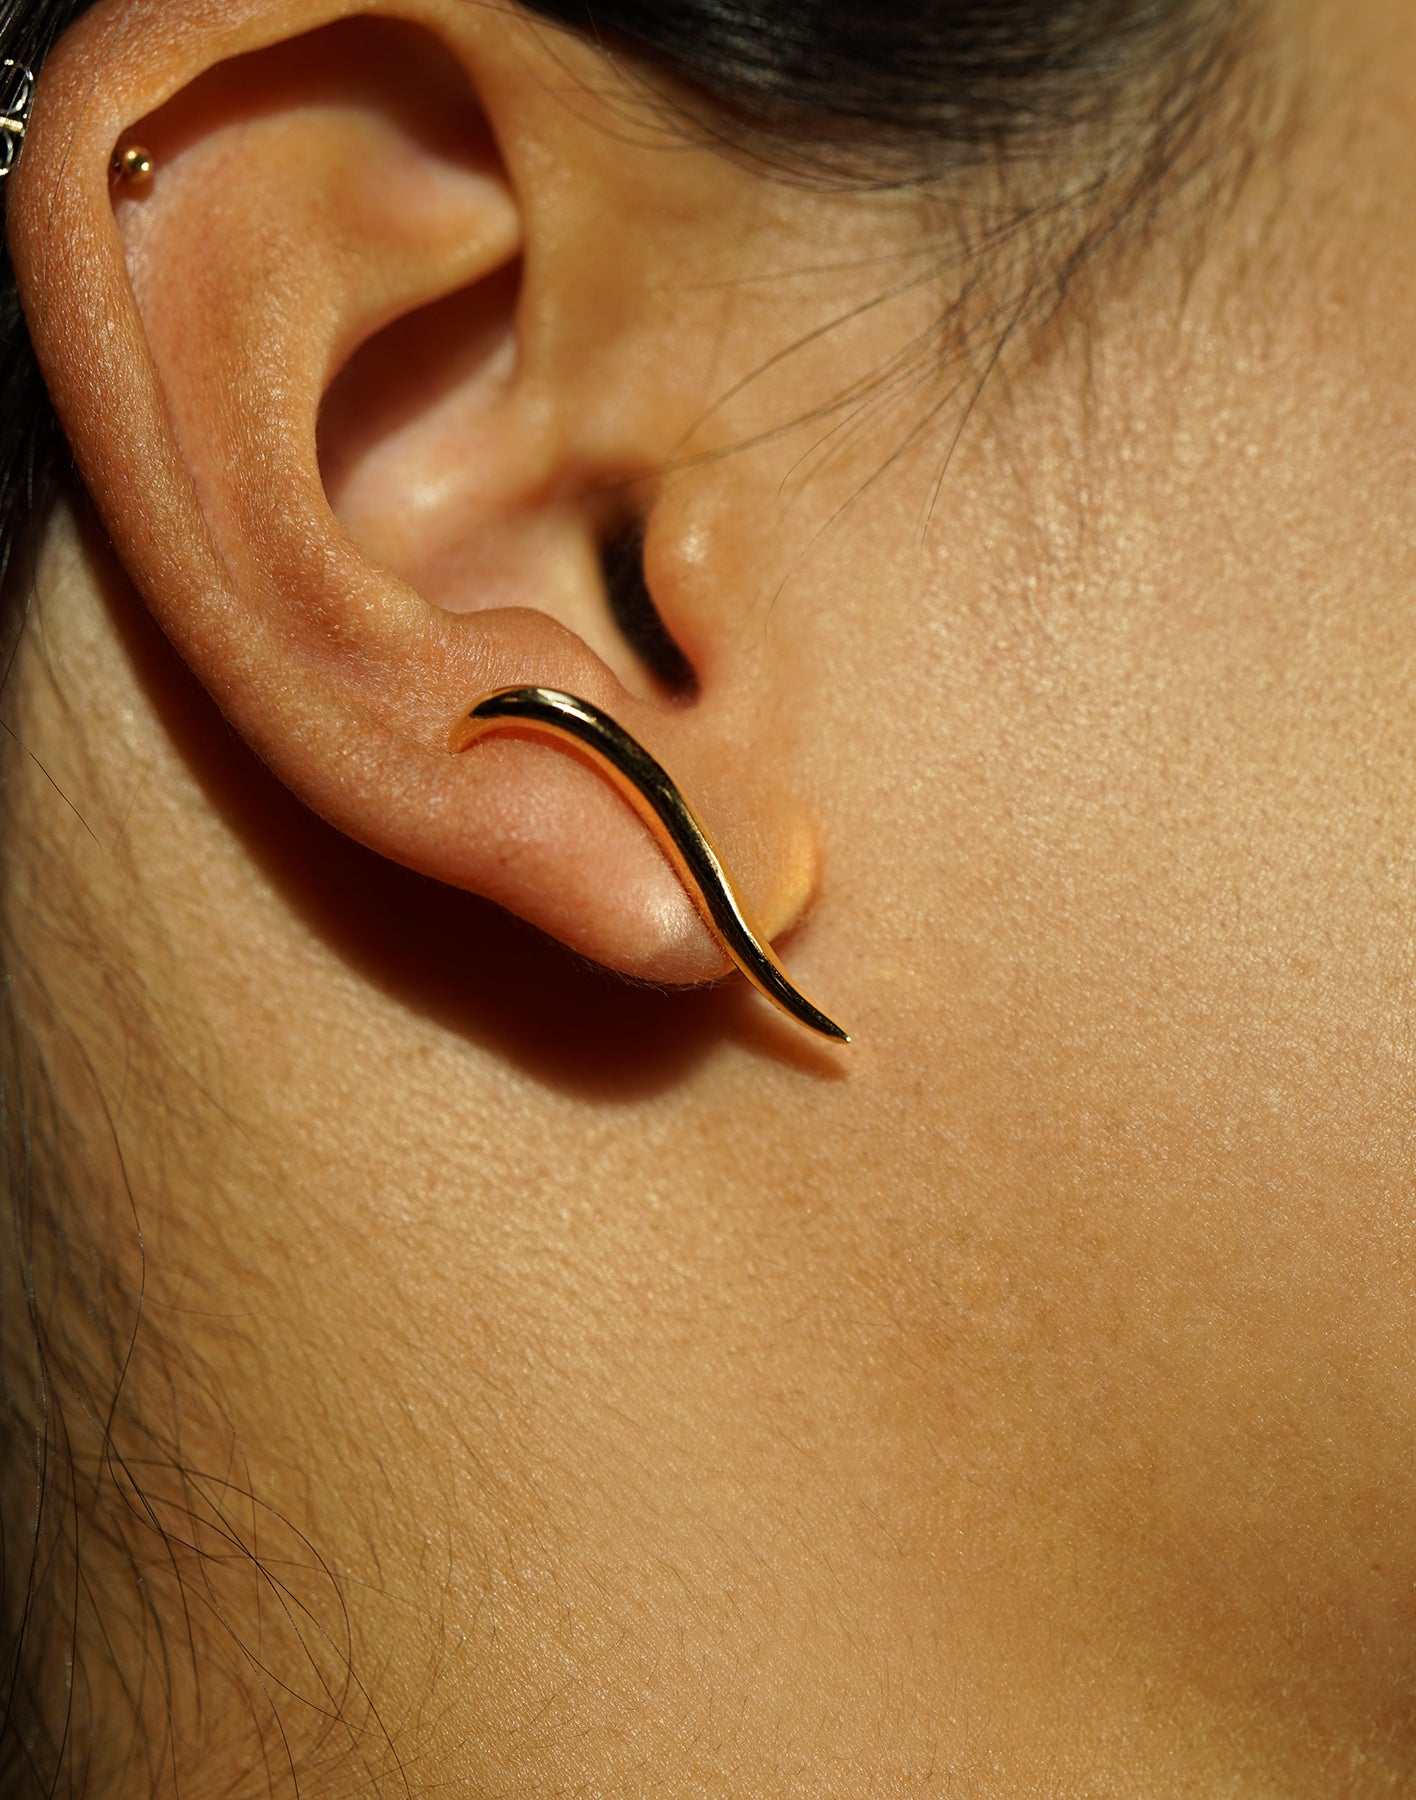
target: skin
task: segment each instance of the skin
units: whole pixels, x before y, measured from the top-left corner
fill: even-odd
[[[27,750],[9,776],[24,845],[6,874],[18,1004],[53,1069],[122,1324],[145,1256],[145,1312],[94,1509],[133,1549],[160,1634],[116,1569],[95,1583],[128,1695],[92,1652],[92,1730],[124,1793],[146,1755],[167,1792],[301,1791],[606,1796],[1382,1795],[1410,1787],[1416,1625],[1411,803],[1416,404],[1416,15],[1398,3],[1279,5],[1267,26],[1281,118],[1241,181],[1191,184],[987,384],[940,484],[958,406],[894,455],[937,391],[924,387],[830,438],[826,406],[939,314],[939,286],[913,288],[772,364],[772,355],[877,294],[919,240],[917,200],[804,190],[664,133],[634,81],[491,10],[408,4],[452,62],[384,23],[277,52],[253,84],[200,82],[211,63],[328,22],[332,8],[267,6],[95,12],[47,72],[10,219],[30,322],[98,513],[62,505],[47,526],[10,707]],[[804,988],[854,1034],[848,1053],[816,1048],[736,983],[680,994],[620,984],[474,896],[488,895],[613,968],[662,980],[712,973],[715,952],[626,810],[572,759],[526,743],[440,751],[458,707],[495,678],[586,690],[641,734],[700,803]],[[647,508],[649,587],[702,681],[694,704],[674,704],[619,641],[598,592],[594,546],[629,501]],[[423,368],[375,345],[314,414],[353,345],[442,293]],[[136,122],[158,168],[150,192],[108,194],[106,156]],[[470,88],[496,140],[465,129]]]

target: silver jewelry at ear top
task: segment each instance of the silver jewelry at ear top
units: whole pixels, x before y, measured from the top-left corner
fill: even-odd
[[[151,179],[154,166],[150,153],[142,146],[131,145],[120,151],[115,151],[110,167],[114,175],[134,185],[143,185]]]
[[[0,66],[4,73],[5,98],[0,104],[0,181],[4,180],[14,167],[27,129],[34,85],[34,75],[27,66],[7,57]]]
[[[506,687],[484,694],[465,711],[449,735],[448,748],[459,754],[488,734],[509,731],[534,733],[568,741],[585,752],[641,817],[689,892],[703,918],[733,962],[759,992],[803,1026],[837,1043],[849,1043],[848,1034],[797,990],[772,951],[751,924],[717,852],[690,802],[656,759],[614,719],[590,702],[559,690],[539,687]]]

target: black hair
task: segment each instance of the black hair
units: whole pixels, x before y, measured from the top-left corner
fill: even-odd
[[[604,41],[626,43],[635,53],[686,79],[750,126],[835,148],[854,140],[880,153],[901,152],[907,171],[930,172],[946,160],[1012,152],[1102,115],[1142,56],[1153,69],[1202,11],[1185,0],[872,0],[792,0],[791,4],[764,4],[759,0],[610,0],[529,0],[529,9]],[[1211,33],[1220,9],[1210,6],[1205,22]]]
[[[755,0],[525,0],[529,10],[684,83],[686,119],[790,174],[813,170],[860,183],[936,181],[961,167],[1013,163],[1116,121],[1122,95],[1137,94],[1131,136],[1110,145],[1108,167],[1121,181],[1108,220],[1133,207],[1192,131],[1231,44],[1228,0]],[[79,1473],[63,1465],[64,1421],[49,1357],[46,1317],[33,1278],[37,1233],[63,1240],[65,1193],[51,1193],[58,1161],[39,1156],[43,1138],[61,1128],[35,1117],[34,1051],[4,994],[0,999],[0,1118],[11,1153],[3,1252],[20,1267],[0,1267],[0,1317],[6,1342],[0,1520],[0,1784],[7,1796],[85,1791],[65,1734],[66,1696],[43,1691],[52,1643],[73,1631],[78,1545],[63,1539],[82,1509]],[[71,465],[28,343],[7,256],[0,259],[0,580],[22,601],[24,563],[14,555]],[[53,44],[91,0],[0,0],[0,58],[38,71]],[[101,1420],[114,1400],[110,1385],[76,1401]],[[54,1591],[58,1571],[67,1567],[69,1599]],[[100,1290],[89,1287],[90,1314],[102,1307]],[[111,1381],[121,1380],[121,1355],[114,1355]]]

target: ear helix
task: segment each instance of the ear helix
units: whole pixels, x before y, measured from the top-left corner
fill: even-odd
[[[849,1035],[796,988],[767,944],[751,924],[720,857],[690,802],[660,763],[637,740],[603,710],[576,696],[552,688],[511,686],[492,690],[474,702],[451,730],[448,748],[461,754],[485,736],[501,731],[530,732],[579,747],[632,805],[673,866],[706,923],[733,962],[759,992],[808,1029],[832,1041],[849,1044]]]

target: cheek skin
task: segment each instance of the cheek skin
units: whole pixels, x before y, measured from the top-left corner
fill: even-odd
[[[907,1317],[1016,1400],[1029,1432],[1020,1483],[1033,1493],[1049,1465],[1069,1472],[1046,1500],[1070,1543],[1090,1540],[1082,1582],[1222,1715],[1274,1705],[1281,1652],[1314,1744],[1360,1721],[1397,1768],[1409,1752],[1401,1695],[1409,1679],[1412,1469],[1411,978],[1413,634],[1409,555],[1416,519],[1410,120],[1378,105],[1354,140],[1347,101],[1326,134],[1285,167],[1281,195],[1258,176],[1179,307],[1160,267],[1091,325],[1081,357],[994,391],[943,488],[907,607],[885,626],[836,592],[828,657],[854,679],[831,724],[859,715],[875,727],[831,841],[853,953],[881,982],[858,1027],[899,1032],[892,1069],[928,1070],[928,1096],[881,1106],[873,1151],[894,1178],[866,1184],[916,1255]],[[1410,43],[1381,51],[1394,88],[1414,91]],[[926,1110],[928,1148],[901,1156],[903,1130]],[[895,1006],[904,978],[936,1003]]]

